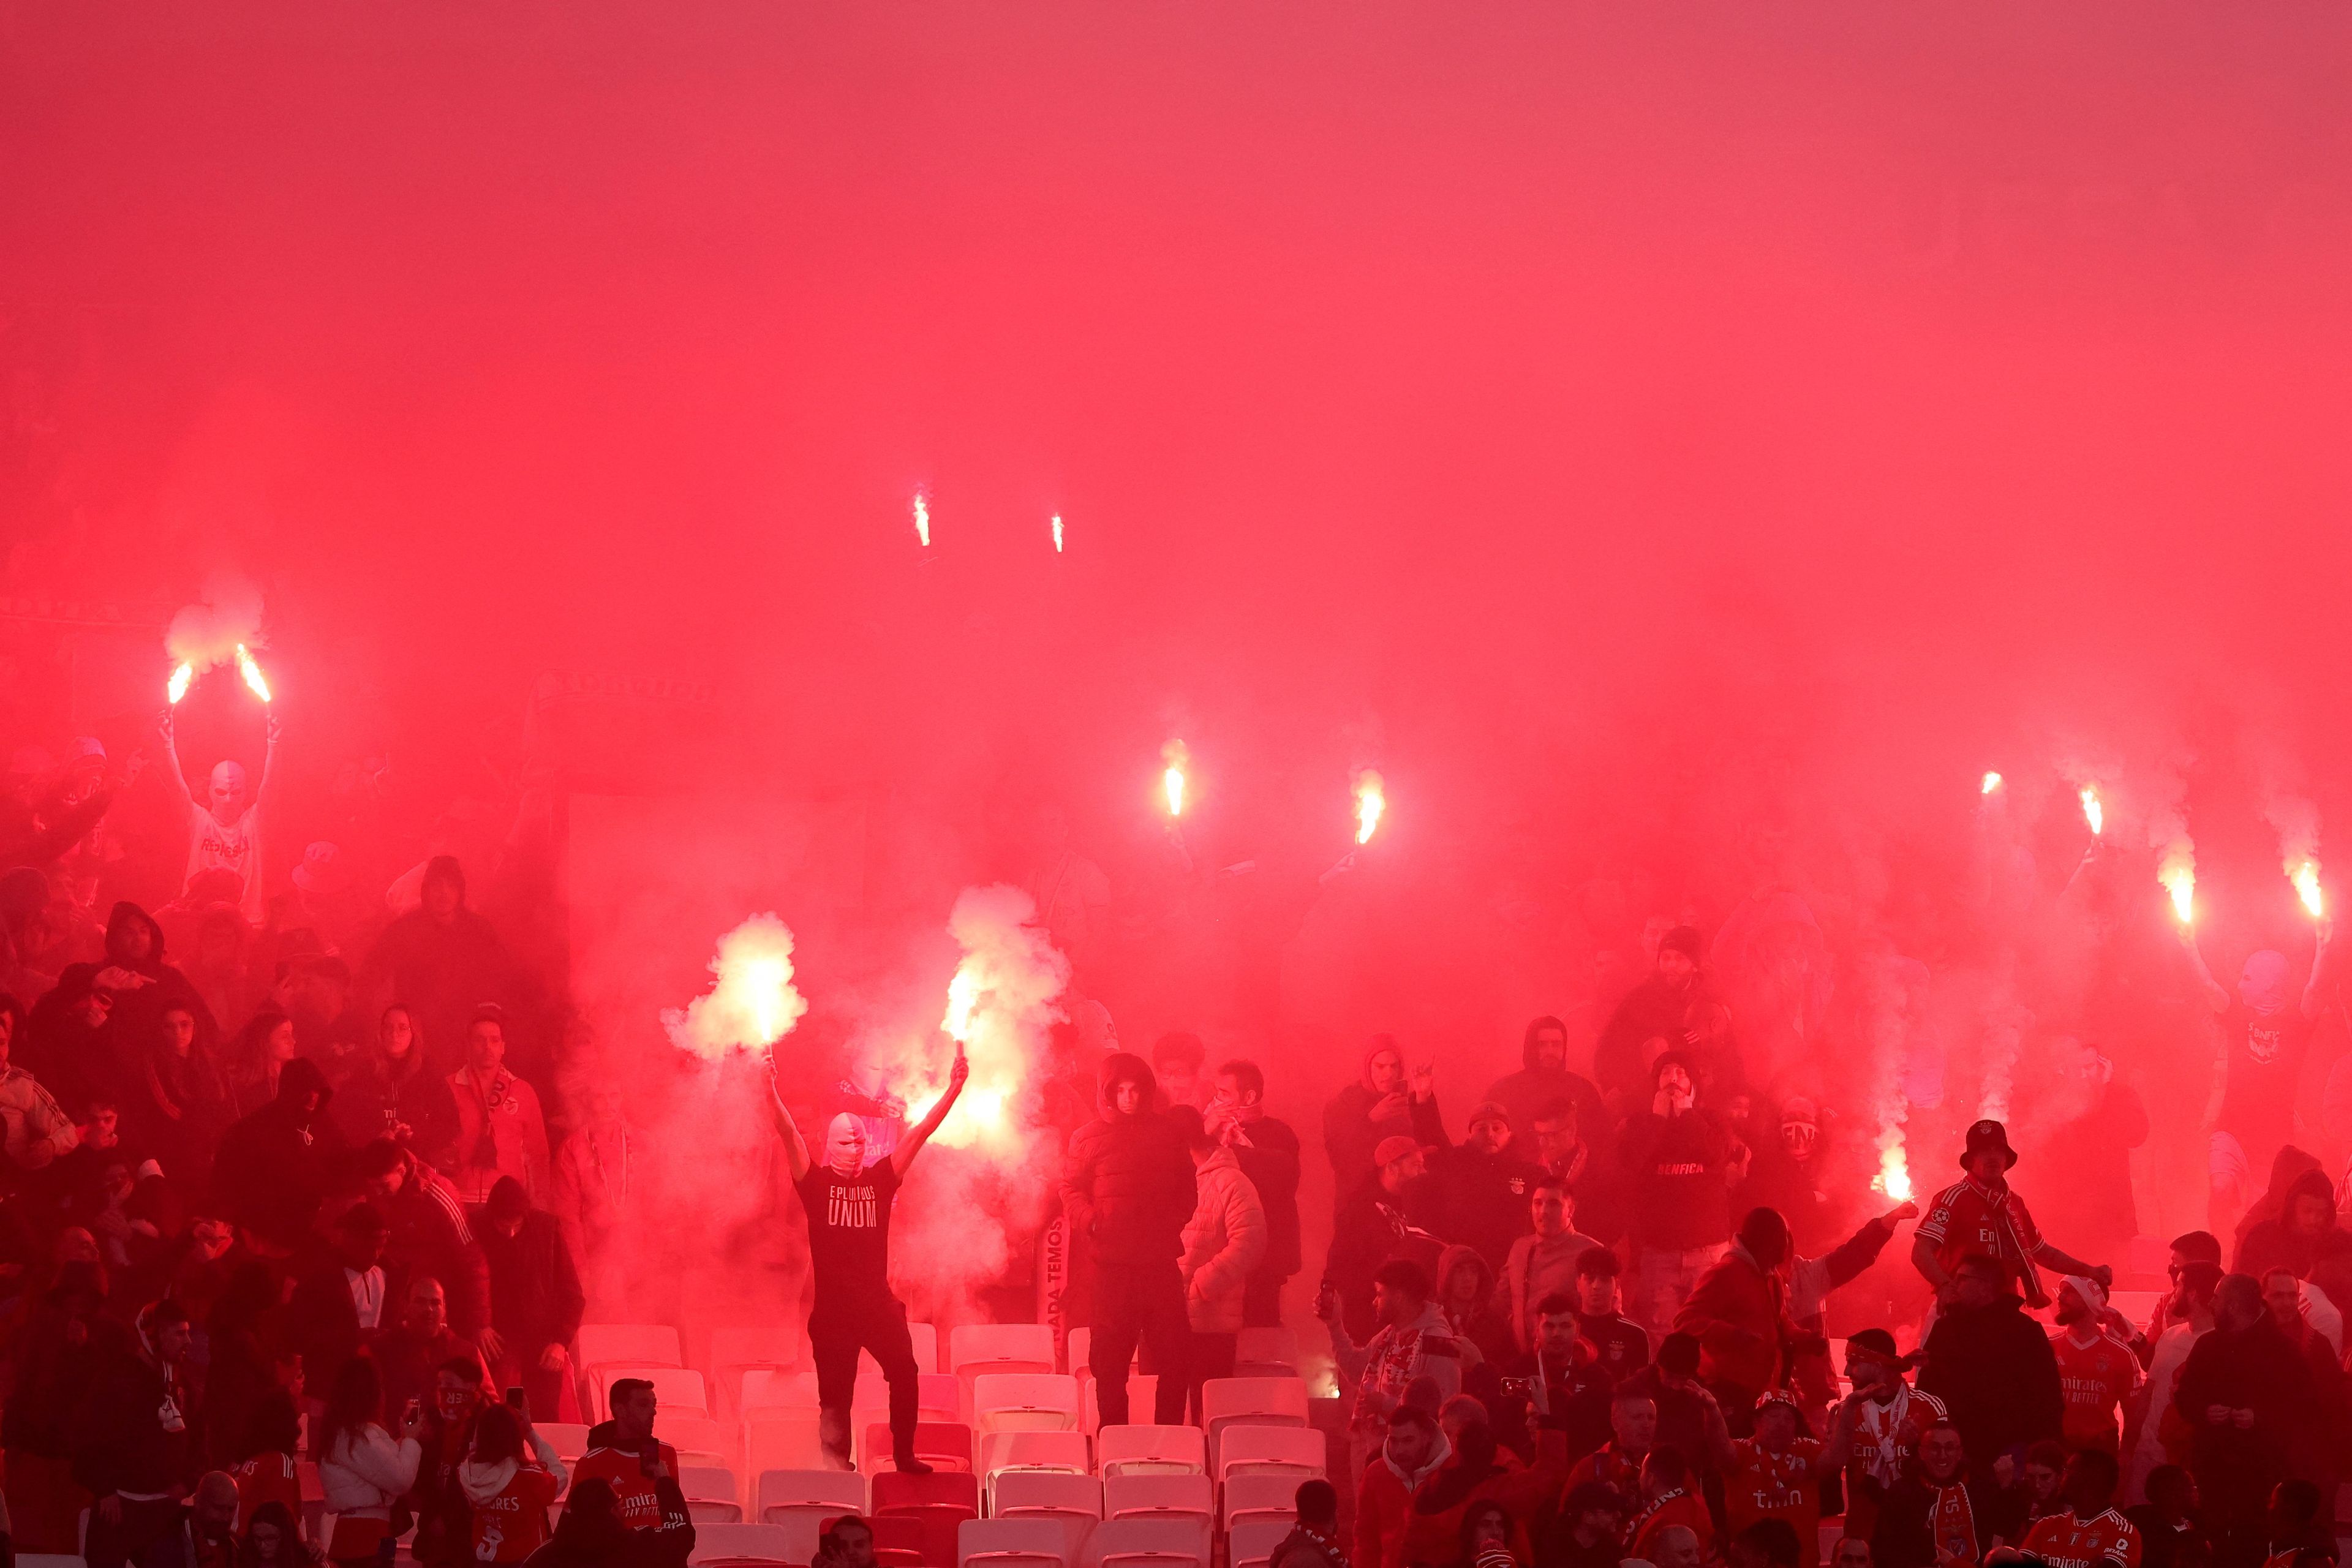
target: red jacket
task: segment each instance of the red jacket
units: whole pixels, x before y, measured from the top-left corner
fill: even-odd
[[[1780,1383],[1785,1347],[1797,1332],[1788,1318],[1784,1282],[1777,1270],[1764,1269],[1737,1243],[1703,1274],[1674,1321],[1675,1331],[1697,1336],[1702,1349],[1701,1381],[1728,1383],[1755,1396]]]

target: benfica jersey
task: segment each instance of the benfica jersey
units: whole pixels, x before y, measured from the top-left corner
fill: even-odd
[[[2123,1568],[2140,1568],[2141,1544],[2137,1530],[2119,1511],[2110,1509],[2086,1521],[2077,1519],[2071,1510],[2039,1519],[2029,1529],[2020,1549],[2030,1555],[2039,1556],[2058,1568],[2102,1568],[2102,1564],[2116,1564]]]
[[[1783,1519],[1796,1530],[1803,1564],[1818,1563],[1822,1441],[1799,1436],[1781,1453],[1765,1450],[1753,1437],[1734,1440],[1732,1464],[1723,1479],[1727,1526],[1734,1536],[1760,1519]]]
[[[2125,1343],[2104,1331],[2087,1346],[2078,1344],[2063,1331],[2050,1339],[2060,1375],[2063,1400],[2063,1436],[2070,1447],[2095,1447],[2114,1455],[2120,1448],[2116,1409],[2141,1380],[2137,1359]]]
[[[2005,1183],[1987,1189],[1969,1177],[1938,1193],[1916,1227],[1915,1235],[1936,1245],[1937,1264],[1948,1275],[1955,1270],[1960,1259],[1973,1255],[1991,1258],[2017,1283],[2020,1292],[2030,1304],[2042,1305],[2045,1300],[2031,1256],[2043,1240],[2021,1200]]]

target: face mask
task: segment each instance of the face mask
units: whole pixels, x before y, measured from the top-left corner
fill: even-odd
[[[863,1168],[865,1153],[865,1133],[862,1122],[848,1112],[837,1113],[829,1126],[826,1146],[827,1163],[835,1174],[845,1178],[854,1176]]]

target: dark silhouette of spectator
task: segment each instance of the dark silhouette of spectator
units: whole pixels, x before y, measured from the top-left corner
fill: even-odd
[[[578,1330],[586,1306],[578,1271],[560,1225],[551,1214],[532,1207],[520,1182],[503,1177],[492,1190],[477,1231],[488,1268],[492,1322],[503,1342],[504,1354],[492,1373],[499,1386],[522,1386],[530,1408],[552,1418],[561,1414],[569,1365],[568,1348]]]
[[[1974,1252],[1959,1259],[1950,1302],[1940,1310],[1924,1347],[1925,1360],[1917,1387],[1941,1403],[1964,1439],[1972,1470],[1988,1475],[1997,1456],[2036,1440],[2058,1438],[2063,1429],[2063,1400],[2056,1363],[2045,1329],[2023,1312],[2023,1302],[2007,1288],[2011,1274],[1991,1257]]]

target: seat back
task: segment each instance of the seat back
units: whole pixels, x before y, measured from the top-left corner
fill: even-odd
[[[781,1527],[758,1523],[715,1523],[697,1525],[697,1541],[688,1560],[692,1564],[728,1559],[789,1563],[792,1543],[788,1532]]]
[[[1206,1380],[1201,1386],[1202,1424],[1213,1438],[1222,1426],[1241,1420],[1260,1426],[1308,1424],[1308,1405],[1305,1383],[1295,1376],[1240,1377]]]
[[[870,1492],[865,1478],[856,1473],[826,1469],[768,1469],[758,1472],[754,1493],[760,1522],[778,1522],[771,1517],[772,1510],[830,1511],[834,1515],[867,1512]]]
[[[1179,1473],[1171,1474],[1123,1474],[1105,1478],[1103,1510],[1106,1520],[1141,1517],[1186,1517],[1197,1519],[1205,1526],[1213,1515],[1210,1478],[1202,1474]]]
[[[970,1474],[973,1468],[973,1439],[971,1428],[960,1423],[918,1422],[912,1440],[916,1457],[939,1469]],[[860,1468],[872,1476],[896,1468],[893,1438],[887,1421],[865,1426],[859,1457]]]
[[[1302,1361],[1297,1340],[1292,1330],[1281,1327],[1244,1328],[1237,1334],[1234,1374],[1238,1377],[1297,1376]]]
[[[735,1429],[706,1415],[666,1412],[657,1417],[656,1436],[677,1451],[681,1468],[689,1464],[734,1468],[738,1456],[739,1445]]]
[[[1066,1531],[1053,1519],[996,1519],[962,1521],[957,1529],[956,1568],[967,1568],[972,1564],[987,1564],[993,1568],[1061,1568],[1066,1561]]]
[[[1122,1474],[1206,1472],[1204,1435],[1196,1427],[1129,1425],[1103,1427],[1097,1436],[1097,1469],[1105,1479]]]
[[[1056,1471],[1084,1475],[1090,1471],[1088,1440],[1083,1433],[1073,1431],[1016,1431],[988,1434],[980,1438],[980,1468],[985,1484],[1001,1474],[1022,1470]]]
[[[586,1453],[589,1426],[584,1424],[534,1421],[534,1429],[553,1447],[559,1458],[568,1466]]]
[[[1228,1534],[1229,1568],[1258,1568],[1269,1561],[1272,1551],[1289,1532],[1293,1526],[1287,1521],[1250,1519],[1234,1525]]]
[[[583,1323],[576,1335],[579,1365],[591,1369],[620,1364],[682,1366],[684,1363],[677,1330],[666,1324],[607,1323]]]
[[[929,1474],[913,1474],[892,1471],[880,1472],[872,1478],[872,1506],[876,1514],[930,1509],[960,1510],[968,1516],[976,1516],[978,1510],[977,1479],[968,1472],[936,1471]]]
[[[1046,1470],[1013,1470],[995,1477],[990,1513],[996,1518],[1057,1515],[1099,1520],[1103,1515],[1103,1484],[1088,1475]]]
[[[936,1328],[931,1323],[909,1321],[908,1328],[912,1352],[919,1372],[931,1373],[940,1371]],[[861,1348],[858,1365],[861,1372],[880,1372],[880,1366],[870,1352]]]
[[[686,1465],[681,1463],[678,1479],[681,1491],[688,1503],[689,1514],[698,1524],[706,1522],[740,1522],[742,1510],[732,1469],[722,1468]]]
[[[1221,1523],[1229,1532],[1238,1523],[1248,1521],[1278,1521],[1286,1527],[1296,1520],[1296,1494],[1304,1478],[1293,1473],[1260,1472],[1228,1475],[1223,1485],[1220,1498]]]
[[[639,1363],[609,1365],[598,1368],[593,1389],[599,1419],[610,1418],[610,1389],[615,1381],[625,1378],[641,1379],[653,1384],[658,1410],[708,1416],[710,1413],[706,1385],[700,1371],[671,1365]]]
[[[765,1410],[814,1410],[817,1405],[817,1388],[814,1372],[771,1368],[750,1368],[740,1373],[735,1395],[738,1410],[748,1415]]]
[[[796,1368],[803,1360],[801,1335],[779,1324],[713,1329],[709,1368],[713,1393],[723,1407],[718,1414],[740,1415],[744,1408],[738,1399],[746,1373],[755,1371],[778,1372]]]
[[[981,1363],[1034,1363],[1035,1371],[1053,1372],[1055,1353],[1050,1324],[961,1324],[950,1331],[949,1370],[961,1373],[967,1367]]]
[[[1204,1527],[1187,1519],[1130,1518],[1106,1521],[1095,1531],[1088,1554],[1104,1568],[1208,1568]]]
[[[1287,1474],[1297,1480],[1325,1476],[1329,1459],[1326,1434],[1309,1427],[1238,1425],[1225,1427],[1218,1443],[1216,1473],[1221,1482],[1246,1474]]]
[[[743,1429],[743,1471],[754,1476],[767,1469],[804,1470],[827,1468],[815,1411],[788,1412],[755,1412],[746,1417]]]
[[[1076,1379],[1061,1373],[982,1373],[974,1378],[972,1388],[973,1424],[980,1433],[1021,1430],[1075,1430],[1079,1421],[1079,1396]]]

